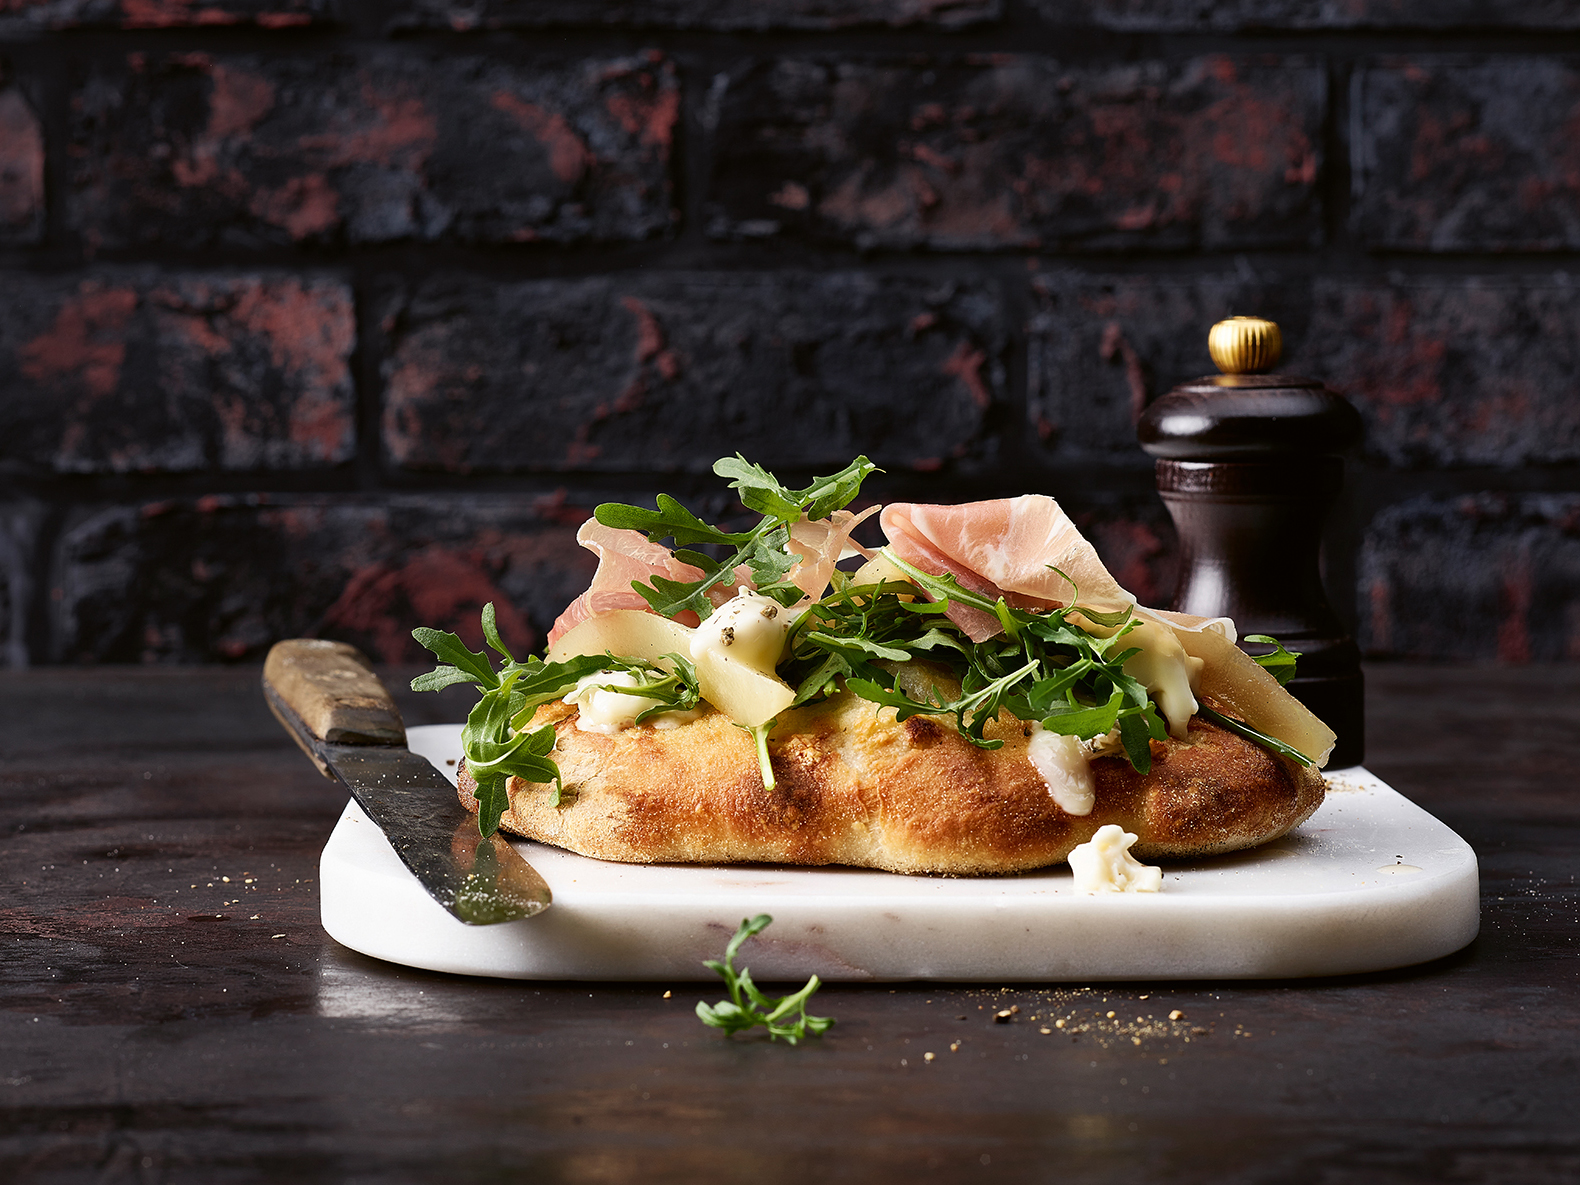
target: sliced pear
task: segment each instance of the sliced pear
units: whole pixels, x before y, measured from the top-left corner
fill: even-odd
[[[767,674],[706,648],[694,657],[699,689],[703,698],[738,724],[753,728],[773,718],[790,706],[795,697],[795,690],[774,675]]]
[[[610,654],[621,657],[636,658],[666,666],[662,657],[669,653],[689,654],[693,630],[677,622],[639,610],[617,610],[585,620],[561,636],[547,652],[548,662],[559,662],[576,656]]]
[[[1325,765],[1336,741],[1336,734],[1279,684],[1274,677],[1234,644],[1228,635],[1202,619],[1159,611],[1142,611],[1169,624],[1186,653],[1205,662],[1198,681],[1198,692],[1223,704],[1227,713],[1312,758],[1319,769]]]

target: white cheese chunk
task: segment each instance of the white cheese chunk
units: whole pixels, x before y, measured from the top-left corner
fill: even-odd
[[[776,601],[743,588],[736,596],[717,609],[695,629],[689,644],[693,661],[701,661],[703,651],[709,651],[766,675],[772,675],[783,649],[785,638],[795,616]]]
[[[1077,738],[1045,730],[1035,723],[1027,748],[1027,757],[1043,779],[1056,804],[1069,815],[1084,816],[1092,811],[1095,801],[1095,782],[1083,743]]]
[[[640,713],[661,705],[662,701],[649,697],[606,689],[610,687],[638,688],[642,683],[635,673],[628,671],[602,671],[582,676],[575,689],[564,697],[564,702],[578,706],[579,712],[575,727],[583,731],[612,734],[633,726]],[[688,712],[665,712],[645,722],[657,728],[672,728],[696,717],[696,711]]]
[[[1099,828],[1091,840],[1074,848],[1067,857],[1074,874],[1076,891],[1093,894],[1112,892],[1157,892],[1161,889],[1162,871],[1159,867],[1143,865],[1129,854],[1129,849],[1137,840],[1137,835],[1125,831],[1118,825],[1110,824]]]
[[[1122,650],[1139,646],[1141,652],[1124,662],[1125,673],[1143,684],[1154,699],[1168,726],[1170,734],[1177,739],[1185,739],[1189,719],[1199,708],[1194,692],[1204,665],[1204,660],[1188,655],[1175,635],[1166,625],[1141,618],[1139,624],[1115,643]]]

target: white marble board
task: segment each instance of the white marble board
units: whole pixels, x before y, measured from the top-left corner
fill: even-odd
[[[716,979],[701,960],[717,956],[743,917],[768,912],[776,921],[750,948],[748,963],[758,981],[803,980],[814,972],[826,980],[1069,981],[1306,977],[1354,973],[1411,965],[1448,954],[1470,943],[1479,928],[1476,855],[1456,833],[1358,766],[1330,774],[1328,801],[1297,831],[1263,848],[1191,864],[1167,864],[1160,894],[1076,894],[1067,865],[1015,877],[949,879],[840,868],[647,866],[607,863],[523,840],[516,846],[552,887],[554,904],[537,918],[479,928],[460,923],[428,896],[360,808],[350,801],[321,856],[322,923],[337,942],[380,959],[444,972],[528,979],[676,981]],[[460,725],[410,728],[408,743],[454,781]]]

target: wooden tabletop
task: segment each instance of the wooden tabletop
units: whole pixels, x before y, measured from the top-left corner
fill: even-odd
[[[719,991],[694,984],[526,983],[457,978],[379,963],[337,946],[318,925],[316,858],[344,803],[268,716],[252,669],[55,668],[0,675],[0,884],[0,1181],[136,1182],[506,1180],[584,1182],[1028,1179],[1213,1182],[1370,1181],[1528,1182],[1580,1179],[1580,792],[1573,769],[1580,721],[1580,667],[1500,669],[1387,666],[1368,671],[1369,767],[1464,835],[1482,861],[1482,935],[1467,951],[1416,969],[1332,980],[1219,983],[825,986],[812,1009],[839,1021],[826,1036],[797,1048],[705,1030],[692,1009]],[[408,724],[459,718],[465,701],[402,694]],[[1177,1009],[1191,1025],[1159,1024]]]

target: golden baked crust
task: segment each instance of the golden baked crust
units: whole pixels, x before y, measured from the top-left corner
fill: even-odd
[[[554,723],[565,791],[559,807],[550,807],[550,787],[511,778],[503,829],[589,856],[623,862],[841,864],[908,873],[976,874],[1021,872],[1060,862],[1104,824],[1116,823],[1139,836],[1132,853],[1143,858],[1200,856],[1254,846],[1280,836],[1309,816],[1323,800],[1323,778],[1198,718],[1191,719],[1187,740],[1154,742],[1152,771],[1139,775],[1122,756],[1095,759],[1096,805],[1088,816],[1071,816],[1058,806],[1025,754],[1029,727],[1007,717],[987,730],[1005,744],[993,752],[969,745],[948,721],[918,716],[897,724],[893,712],[847,693],[783,714],[769,744],[778,786],[765,792],[752,737],[717,711],[667,731],[641,725],[608,735],[576,729],[577,709],[556,701],[539,708],[533,724]],[[463,767],[460,790],[462,803],[475,812],[474,783]]]

